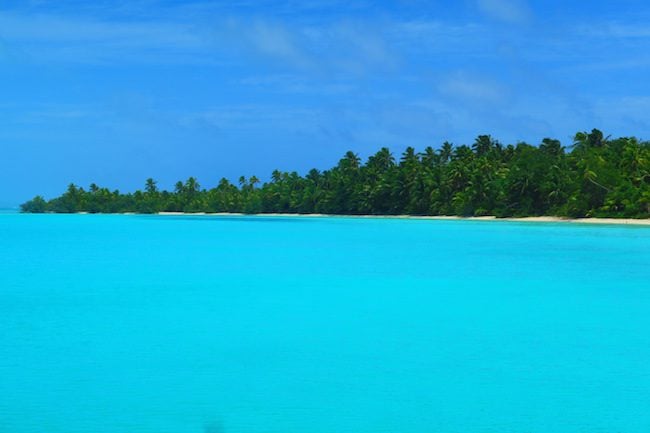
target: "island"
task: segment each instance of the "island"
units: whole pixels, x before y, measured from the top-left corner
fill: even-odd
[[[349,150],[334,168],[322,171],[313,168],[304,177],[295,172],[274,171],[269,181],[261,183],[258,177],[240,177],[238,186],[223,178],[215,188],[203,189],[194,177],[177,182],[173,191],[160,190],[155,179],[147,178],[143,190],[125,193],[91,184],[87,190],[71,183],[61,196],[47,200],[40,195],[21,205],[21,211],[27,213],[159,213],[163,212],[204,213],[374,215],[526,217],[549,216],[575,218],[624,218],[645,219],[650,217],[650,142],[631,137],[610,138],[597,129],[587,132],[578,132],[568,150],[556,139],[545,138],[536,146],[522,142],[505,146],[488,135],[479,135],[473,144],[455,146],[447,141],[437,149],[428,146],[421,154],[409,146],[397,161],[388,148],[382,148],[363,163],[356,153]]]

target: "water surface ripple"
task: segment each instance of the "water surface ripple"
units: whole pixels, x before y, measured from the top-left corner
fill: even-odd
[[[10,433],[327,433],[527,433],[648,433],[650,423],[650,228],[522,223],[335,218],[212,217],[1,214],[0,219],[0,431]]]

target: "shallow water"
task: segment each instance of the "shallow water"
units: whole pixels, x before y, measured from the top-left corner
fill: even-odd
[[[0,216],[0,431],[14,433],[140,433],[375,432],[500,433],[649,432],[650,428],[650,228],[525,223],[334,218],[114,216],[102,215],[4,215]]]

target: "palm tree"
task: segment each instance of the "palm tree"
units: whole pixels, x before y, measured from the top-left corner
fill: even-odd
[[[175,184],[175,193],[178,194],[182,194],[184,191],[184,186],[183,182],[179,181],[178,180]]]
[[[453,147],[455,146],[449,142],[445,141],[439,151],[441,162],[445,163],[449,162],[452,156],[453,152]]]
[[[544,153],[554,157],[558,157],[564,153],[564,149],[562,146],[560,141],[558,140],[548,138],[544,138],[541,143],[539,147],[540,151]]]
[[[604,147],[607,143],[609,137],[604,138],[603,132],[599,130],[594,128],[590,133],[584,132],[578,132],[574,137],[574,142],[573,147],[577,150],[582,150],[592,148],[599,148]]]
[[[650,143],[627,137],[612,140],[597,129],[576,134],[572,151],[566,152],[559,141],[547,138],[537,147],[522,143],[504,146],[488,135],[480,135],[471,146],[463,145],[456,147],[446,141],[436,152],[428,146],[421,155],[411,147],[406,148],[398,164],[388,148],[382,148],[363,164],[354,152],[348,151],[334,168],[320,172],[314,168],[302,177],[296,172],[273,171],[270,182],[263,183],[255,176],[239,178],[239,187],[222,178],[217,187],[205,192],[194,177],[175,184],[174,192],[160,191],[152,177],[145,181],[144,192],[122,193],[91,184],[88,192],[71,183],[64,194],[47,202],[41,197],[25,204],[23,211],[73,212],[78,211],[103,212],[154,212],[158,210],[196,211],[203,210],[239,212],[312,212],[385,214],[406,213],[526,215],[552,214],[578,216],[590,215],[650,217]]]
[[[494,143],[490,135],[479,135],[472,146],[472,149],[479,157],[487,155],[494,146]]]
[[[148,178],[145,182],[145,190],[148,194],[152,195],[158,192],[157,183],[153,178]]]
[[[186,182],[185,185],[185,189],[187,193],[193,195],[198,192],[199,192],[200,188],[200,186],[197,180],[193,177],[189,177]]]

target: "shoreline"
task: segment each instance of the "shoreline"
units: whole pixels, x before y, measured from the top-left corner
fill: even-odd
[[[208,213],[160,212],[152,215],[167,216],[241,216],[274,217],[317,218],[348,218],[371,219],[404,219],[423,220],[446,221],[477,221],[510,222],[549,223],[585,224],[606,225],[619,225],[650,226],[650,219],[614,218],[566,218],[549,216],[531,217],[514,217],[498,218],[494,216],[469,217],[451,216],[424,216],[402,215],[360,215],[316,214],[272,213],[253,214],[233,213]]]
[[[220,212],[216,213],[202,212],[191,213],[179,212],[161,212],[149,214],[141,214],[132,212],[118,213],[100,213],[76,212],[72,215],[112,215],[141,216],[174,216],[207,217],[213,216],[234,217],[248,216],[261,217],[312,218],[346,218],[369,219],[392,219],[446,221],[493,222],[540,223],[580,224],[597,225],[612,225],[646,227],[650,227],[650,218],[643,219],[623,218],[600,218],[596,217],[582,218],[571,218],[548,216],[526,217],[512,217],[498,218],[494,216],[467,217],[453,216],[428,216],[406,215],[358,215],[336,214],[306,214],[284,213],[268,213],[252,214]],[[6,215],[21,214],[17,212],[6,212]],[[49,212],[45,214],[58,214]]]

